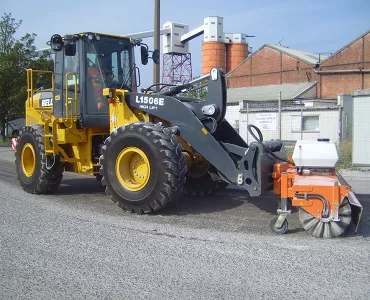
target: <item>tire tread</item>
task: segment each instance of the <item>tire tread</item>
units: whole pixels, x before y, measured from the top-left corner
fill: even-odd
[[[63,178],[64,164],[59,161],[59,157],[57,156],[53,167],[49,169],[47,167],[47,156],[45,152],[44,137],[44,126],[37,124],[38,125],[25,126],[20,132],[18,139],[19,140],[24,132],[30,132],[34,137],[39,150],[41,156],[40,158],[41,166],[40,171],[40,175],[31,186],[27,185],[20,181],[22,188],[27,192],[33,194],[50,194],[55,192],[59,186]],[[18,179],[20,179],[19,172],[21,163],[18,159],[17,153],[15,157],[16,170]]]
[[[124,125],[118,128],[105,140],[105,144],[102,148],[102,154],[99,161],[100,165],[100,175],[103,175],[102,183],[106,188],[106,193],[112,195],[112,201],[118,204],[123,210],[140,214],[153,212],[163,208],[182,194],[186,171],[187,171],[186,160],[182,153],[182,149],[176,138],[167,133],[164,127],[157,124],[140,122]],[[153,144],[162,155],[162,162],[164,171],[166,175],[160,190],[156,192],[154,197],[152,197],[148,203],[143,204],[139,207],[114,195],[110,190],[107,180],[110,180],[104,177],[104,167],[106,163],[106,154],[109,147],[115,140],[120,138],[120,135],[127,131],[134,131],[142,133],[149,137]]]

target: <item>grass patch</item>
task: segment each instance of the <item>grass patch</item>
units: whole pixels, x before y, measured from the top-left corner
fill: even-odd
[[[284,142],[283,145],[285,151],[288,158],[291,157],[292,157],[294,151],[295,145],[295,143],[289,142]]]
[[[358,169],[352,166],[352,141],[342,141],[339,146],[338,151],[339,160],[336,167],[338,169],[349,169],[353,170]]]
[[[4,142],[2,137],[0,137],[0,147],[4,147],[11,146],[11,139],[7,137],[5,140],[5,142]]]

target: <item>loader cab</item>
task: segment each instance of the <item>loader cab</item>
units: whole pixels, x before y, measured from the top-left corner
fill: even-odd
[[[54,68],[55,80],[55,89],[53,105],[53,112],[56,117],[70,117],[76,114],[79,126],[86,128],[109,128],[109,109],[106,97],[102,93],[104,88],[118,88],[130,91],[136,91],[136,77],[133,46],[129,38],[90,33],[66,36],[62,39],[59,35],[55,35],[51,38],[50,45],[55,54],[55,64]]]

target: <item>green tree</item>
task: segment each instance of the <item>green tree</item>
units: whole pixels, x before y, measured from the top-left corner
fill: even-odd
[[[7,121],[20,117],[24,117],[25,105],[25,101],[27,97],[27,82],[26,69],[31,68],[40,68],[48,70],[52,70],[53,65],[51,60],[47,59],[49,54],[45,52],[42,56],[38,56],[34,43],[36,35],[28,33],[19,39],[15,39],[15,35],[22,23],[22,20],[16,21],[9,12],[9,14],[5,13],[0,20],[0,122],[3,139],[5,142],[5,125]],[[45,84],[46,80],[44,75],[35,78],[35,87],[39,84]]]
[[[207,80],[206,80],[204,81],[203,81],[194,85],[187,93],[183,94],[183,96],[191,98],[195,98],[205,100],[207,96]],[[201,76],[196,76],[198,77],[194,77],[193,80],[198,78]],[[203,86],[205,87],[202,87]]]

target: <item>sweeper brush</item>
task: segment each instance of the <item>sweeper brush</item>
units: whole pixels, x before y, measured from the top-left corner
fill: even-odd
[[[335,237],[341,235],[350,224],[351,222],[351,207],[347,199],[345,198],[340,205],[338,213],[338,217],[339,221],[336,222],[332,220],[318,219],[303,209],[299,209],[299,218],[305,230],[312,234],[313,236],[321,238],[328,238]]]
[[[271,221],[270,228],[274,233],[282,233],[286,232],[288,225],[286,217],[290,212],[287,208],[287,202],[290,201],[292,206],[299,207],[299,218],[305,230],[315,237],[320,238],[331,238],[341,236],[352,222],[356,225],[356,231],[362,212],[362,207],[355,195],[348,184],[335,169],[335,165],[338,159],[338,156],[335,145],[327,139],[297,141],[291,161],[275,164],[273,173],[274,183],[274,192],[281,195],[281,206],[278,210],[278,216]]]

